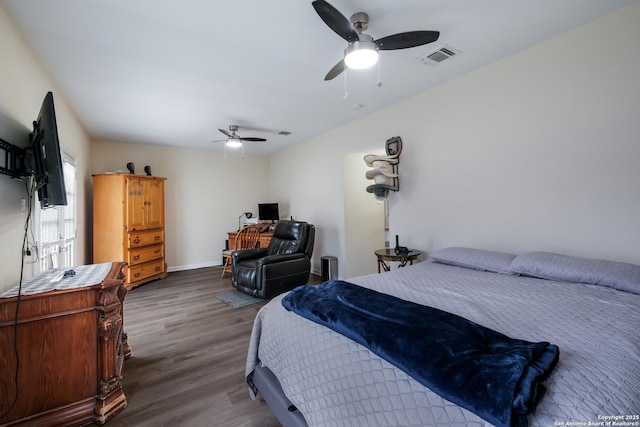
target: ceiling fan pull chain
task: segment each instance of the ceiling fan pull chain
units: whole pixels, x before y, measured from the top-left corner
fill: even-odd
[[[227,156],[227,146],[225,142],[224,147],[224,157],[226,160]]]
[[[378,65],[378,79],[377,86],[380,87],[382,86],[381,77],[381,73],[380,62],[382,61],[378,60],[377,67]]]
[[[348,73],[346,69],[345,68],[344,79],[344,94],[343,98],[346,99],[348,98],[347,83],[347,75]]]
[[[242,144],[241,147],[241,158],[244,159],[244,144]]]

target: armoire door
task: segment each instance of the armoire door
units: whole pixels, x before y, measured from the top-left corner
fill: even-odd
[[[164,180],[160,179],[148,179],[146,183],[145,193],[146,211],[146,224],[148,229],[163,228],[164,226]]]
[[[126,194],[125,198],[127,221],[127,231],[143,230],[147,229],[145,202],[144,180],[139,178],[126,178]]]

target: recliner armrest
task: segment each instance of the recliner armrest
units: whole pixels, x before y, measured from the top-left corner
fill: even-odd
[[[259,249],[254,249],[242,250],[236,251],[232,253],[232,259],[234,263],[249,259],[261,258],[266,256],[267,252],[267,248],[263,248]]]
[[[272,264],[286,261],[290,261],[300,259],[307,257],[305,253],[296,253],[292,254],[281,254],[265,256],[259,261],[259,264],[262,265]]]

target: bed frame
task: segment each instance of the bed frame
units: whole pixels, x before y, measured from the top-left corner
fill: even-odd
[[[305,419],[301,413],[285,395],[277,378],[268,368],[258,365],[254,370],[252,376],[246,380],[252,389],[260,393],[278,419],[284,427],[307,427],[308,425]]]

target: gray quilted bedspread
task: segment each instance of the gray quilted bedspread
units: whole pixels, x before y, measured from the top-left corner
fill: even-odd
[[[427,262],[387,273],[351,278],[350,282],[411,301],[449,311],[507,335],[530,341],[551,341],[561,348],[560,360],[552,375],[545,382],[548,391],[529,421],[531,426],[562,426],[604,422],[613,418],[640,423],[640,372],[640,296],[606,287],[561,282],[484,272]],[[255,320],[247,361],[246,374],[250,373],[259,361],[275,373],[288,397],[301,410],[310,426],[484,426],[489,424],[470,412],[443,399],[364,347],[333,331],[286,310],[281,306],[281,295],[262,308]]]

